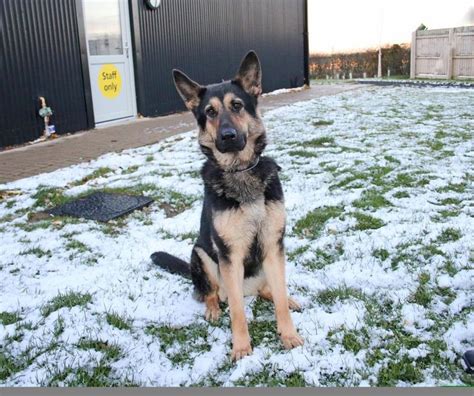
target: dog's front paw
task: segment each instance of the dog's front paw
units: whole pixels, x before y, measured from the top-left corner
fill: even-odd
[[[233,346],[232,352],[231,355],[232,360],[235,361],[242,359],[244,357],[252,354],[252,348],[250,344],[250,342],[243,342],[241,343],[235,342]]]
[[[212,322],[216,322],[218,321],[220,317],[222,312],[218,305],[216,306],[209,306],[206,308],[205,317],[206,320]]]
[[[288,297],[288,305],[291,310],[300,312],[302,309],[300,304],[295,300],[291,297]]]
[[[283,333],[279,336],[283,344],[285,349],[292,349],[296,347],[301,346],[305,343],[302,337],[298,334],[296,330],[293,331],[288,333]]]

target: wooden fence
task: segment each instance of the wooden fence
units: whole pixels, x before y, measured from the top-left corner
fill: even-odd
[[[412,36],[410,78],[416,78],[462,79],[474,79],[474,26],[467,26],[455,28],[419,31],[415,31]]]

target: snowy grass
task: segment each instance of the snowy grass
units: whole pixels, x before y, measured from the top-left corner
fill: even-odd
[[[288,215],[286,246],[289,290],[303,305],[303,312],[291,314],[306,343],[293,351],[283,351],[277,336],[272,304],[253,298],[245,299],[254,354],[235,365],[229,361],[231,335],[227,306],[218,324],[208,324],[203,318],[204,306],[193,300],[191,282],[154,268],[148,256],[162,249],[187,260],[198,231],[202,192],[199,171],[203,158],[198,150],[194,132],[174,137],[155,145],[104,156],[94,161],[0,186],[0,346],[0,383],[7,385],[111,386],[246,385],[259,386],[472,385],[472,377],[464,374],[459,362],[461,353],[474,346],[473,275],[473,187],[472,183],[474,91],[443,88],[369,88],[271,110],[264,116],[271,143],[267,151],[282,167],[281,177],[284,185]],[[41,214],[42,210],[96,190],[151,195],[156,201],[151,207],[106,224],[64,217],[51,219]]]

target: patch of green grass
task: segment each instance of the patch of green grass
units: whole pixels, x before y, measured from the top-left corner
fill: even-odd
[[[4,381],[5,380],[13,374],[22,370],[22,366],[18,364],[15,359],[4,351],[0,349],[0,381]]]
[[[332,190],[338,188],[345,188],[343,189],[362,187],[363,185],[362,181],[366,181],[369,179],[370,175],[367,174],[362,172],[354,172],[350,171],[351,175],[347,177],[346,177],[341,181],[337,183],[330,186],[330,190]],[[357,181],[358,182],[360,182],[356,185],[352,184]]]
[[[393,194],[394,199],[395,198],[400,199],[405,198],[409,198],[410,196],[410,194],[406,191],[398,191]]]
[[[453,289],[449,287],[437,287],[433,289],[433,294],[435,294],[442,297],[443,298],[443,302],[448,305],[452,303],[455,299],[457,295],[455,291],[451,290]]]
[[[54,226],[54,229],[61,229],[65,226],[69,224],[79,224],[81,220],[77,218],[72,217],[60,216],[51,217],[40,221],[36,221],[24,223],[19,223],[15,224],[15,226],[27,232],[31,232],[35,230],[42,229],[47,229]],[[30,215],[33,216],[34,214]]]
[[[385,186],[386,182],[385,177],[391,173],[394,169],[393,167],[389,166],[380,166],[376,165],[378,166],[373,166],[369,168],[368,169],[369,176],[370,176],[372,180],[372,184],[376,185],[377,186]]]
[[[467,187],[467,182],[463,182],[461,183],[449,183],[447,186],[439,188],[435,191],[442,193],[451,192],[461,193],[464,193]]]
[[[332,218],[336,218],[340,216],[343,212],[343,208],[338,206],[326,206],[319,208],[315,209],[307,213],[304,217],[297,221],[292,231],[297,235],[314,239],[320,236],[326,222]]]
[[[40,189],[31,197],[36,200],[32,207],[51,207],[61,205],[69,201],[71,198],[64,195],[63,189],[54,187],[50,188],[40,187]]]
[[[7,214],[7,215],[0,217],[0,223],[8,223],[12,221],[15,217],[13,214]]]
[[[453,228],[445,228],[447,229],[443,230],[436,240],[437,242],[442,243],[454,242],[458,240],[462,237],[462,234],[460,230]]]
[[[195,232],[191,231],[192,232],[182,233],[184,234],[179,234],[179,238],[182,240],[186,240],[189,239],[192,241],[196,241],[199,236],[199,232]]]
[[[10,312],[2,311],[4,312],[0,312],[0,323],[1,323],[5,326],[15,323],[21,320],[21,316],[16,312]]]
[[[452,150],[442,150],[436,157],[437,159],[441,159],[455,156],[455,152]]]
[[[135,166],[131,166],[123,170],[122,173],[124,175],[126,175],[134,173],[139,169],[139,166],[137,165],[133,165]]]
[[[274,345],[279,343],[277,332],[276,322],[273,320],[264,321],[262,320],[253,320],[248,324],[249,332],[252,342],[253,346],[259,346],[262,344],[272,344]]]
[[[349,332],[345,334],[342,340],[342,344],[346,350],[350,351],[356,354],[363,348],[363,345],[359,340],[357,336],[354,332]]]
[[[433,221],[438,222],[442,222],[449,218],[453,217],[457,217],[461,212],[460,210],[455,209],[451,209],[449,210],[442,210],[438,211],[437,215],[433,216],[432,219]]]
[[[377,258],[381,260],[381,261],[385,261],[389,256],[390,255],[388,251],[387,250],[382,248],[383,249],[377,249],[372,252],[372,255]]]
[[[323,119],[319,120],[312,121],[312,125],[316,127],[323,126],[327,126],[335,124],[333,120],[321,120]]]
[[[110,380],[111,367],[103,362],[99,362],[98,366],[92,367],[67,368],[60,372],[55,374],[49,381],[48,386],[57,386],[64,383],[65,386],[72,387],[109,387],[117,385],[111,378]]]
[[[76,250],[80,253],[82,253],[90,251],[89,247],[83,243],[77,240],[73,239],[72,238],[65,246],[66,250]]]
[[[462,203],[463,202],[459,199],[450,197],[445,199],[444,199],[440,201],[439,202],[440,205],[445,205],[443,206],[452,205],[458,205]]]
[[[302,146],[307,147],[313,147],[317,148],[322,147],[329,145],[334,145],[335,141],[333,137],[328,136],[325,136],[317,138],[311,140],[302,142]]]
[[[389,166],[372,166],[365,171],[349,170],[350,176],[348,176],[341,181],[336,184],[330,186],[330,190],[337,188],[342,188],[346,189],[363,187],[365,185],[361,182],[371,183],[370,184],[381,187],[386,187],[387,183],[386,179],[385,179],[388,174],[393,171],[393,168]],[[353,182],[360,182],[356,184]]]
[[[411,174],[407,173],[398,173],[396,176],[394,183],[393,182],[394,187],[412,187],[416,184],[416,180]]]
[[[201,172],[198,170],[192,170],[194,171],[190,171],[182,173],[182,174],[187,175],[192,178],[200,178],[201,176]],[[285,148],[286,150],[286,145]]]
[[[292,150],[288,152],[289,155],[298,157],[313,158],[318,156],[317,153],[307,151],[303,150]]]
[[[414,384],[423,381],[423,374],[419,367],[406,355],[397,361],[391,360],[379,371],[377,378],[377,386],[395,386],[400,381]]]
[[[288,375],[278,371],[270,365],[265,365],[259,372],[253,373],[235,382],[234,386],[257,387],[255,386],[277,387],[304,387],[308,386],[302,374],[298,372],[294,372]]]
[[[369,190],[365,190],[362,194],[360,198],[353,202],[353,206],[357,208],[364,209],[378,209],[382,207],[392,206],[391,202],[386,199],[381,192],[374,189]]]
[[[154,160],[154,156],[152,155],[148,155],[146,158],[146,162],[152,162]]]
[[[304,262],[303,265],[307,268],[311,270],[320,270],[333,263],[344,253],[344,248],[337,248],[332,251],[328,250],[324,251],[318,248],[315,253],[316,257],[310,260]]]
[[[120,330],[131,330],[131,326],[132,322],[130,319],[122,317],[118,314],[114,312],[108,312],[106,315],[106,320],[108,324]]]
[[[90,174],[75,182],[71,183],[72,186],[79,186],[85,184],[90,181],[104,176],[114,171],[110,168],[106,167],[102,167],[97,169]]]
[[[357,289],[347,287],[343,286],[345,287],[340,287],[331,289],[327,289],[319,292],[316,298],[318,303],[330,306],[334,304],[337,300],[342,301],[350,299],[362,300],[363,302],[366,298],[363,292]]]
[[[447,137],[448,135],[445,131],[440,129],[441,130],[436,131],[435,136],[436,139],[443,139]]]
[[[290,252],[287,252],[287,255],[288,261],[293,261],[300,256],[306,252],[311,247],[308,245],[303,245]]]
[[[162,197],[161,199],[165,204],[169,205],[169,212],[165,207],[165,211],[168,217],[171,217],[181,213],[190,208],[192,205],[198,198],[195,196],[186,195],[182,193],[176,191],[170,190],[172,191],[166,191],[162,193]]]
[[[418,304],[426,308],[431,304],[433,298],[433,294],[428,285],[430,278],[429,274],[422,273],[419,278],[419,285],[414,293],[409,300],[410,302]]]
[[[47,304],[43,307],[42,311],[42,315],[45,317],[49,316],[51,313],[56,311],[62,308],[71,308],[75,306],[85,306],[92,301],[92,295],[88,293],[79,293],[70,291],[64,294],[59,294],[55,297]]]
[[[400,164],[401,162],[396,158],[390,155],[385,155],[384,158],[386,161],[391,162],[396,164]]]
[[[458,272],[458,270],[455,266],[452,260],[447,260],[444,265],[443,268],[446,273],[451,276],[453,276],[457,274]]]
[[[397,246],[397,252],[393,256],[391,263],[392,269],[395,270],[397,269],[400,263],[402,263],[414,269],[420,266],[421,263],[423,263],[423,259],[429,261],[435,256],[439,255],[445,257],[445,253],[439,249],[437,245],[433,243],[427,244],[423,244],[419,241],[414,241],[412,242],[405,243]]]
[[[429,141],[425,141],[424,144],[429,147],[432,151],[439,151],[443,149],[444,147],[444,143],[440,140],[427,140]]]
[[[160,190],[155,184],[149,183],[138,183],[138,184],[122,187],[105,188],[97,189],[92,189],[83,194],[83,196],[89,195],[89,194],[97,192],[111,193],[122,194],[137,195],[141,195],[147,192],[156,192]]]
[[[105,358],[110,361],[115,361],[119,358],[121,354],[121,350],[118,345],[113,343],[109,344],[109,342],[95,339],[83,339],[77,344],[77,348],[85,350],[92,349],[99,352],[103,353]]]
[[[182,364],[189,363],[195,355],[205,352],[210,351],[211,347],[207,341],[208,335],[208,331],[207,327],[201,324],[196,324],[179,328],[175,328],[168,326],[160,326],[150,325],[145,328],[145,333],[159,338],[161,352],[165,353],[172,363],[177,365]]]
[[[419,253],[423,256],[424,259],[430,259],[436,255],[445,256],[444,252],[439,249],[437,245],[430,243],[432,244],[424,245],[419,249]]]
[[[45,256],[49,258],[52,257],[52,252],[49,250],[45,251],[38,247],[34,247],[20,253],[20,255],[24,256],[25,255],[34,255],[39,258],[45,257]]]
[[[402,244],[397,247],[397,253],[393,257],[391,261],[391,266],[392,270],[396,270],[399,266],[399,264],[403,263],[407,265],[413,265],[419,262],[418,261],[417,254],[410,249],[411,246],[408,244]]]
[[[363,231],[370,229],[377,229],[383,227],[385,224],[382,220],[364,213],[357,212],[352,214],[356,219],[357,223],[354,230]]]
[[[58,337],[64,332],[65,328],[65,324],[64,319],[60,316],[59,316],[54,325],[53,335],[57,338]]]

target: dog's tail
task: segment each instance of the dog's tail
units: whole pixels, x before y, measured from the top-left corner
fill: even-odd
[[[190,265],[186,262],[180,259],[165,252],[156,252],[151,255],[151,259],[153,263],[157,265],[163,269],[173,274],[177,274],[189,279],[191,278],[191,270]]]

